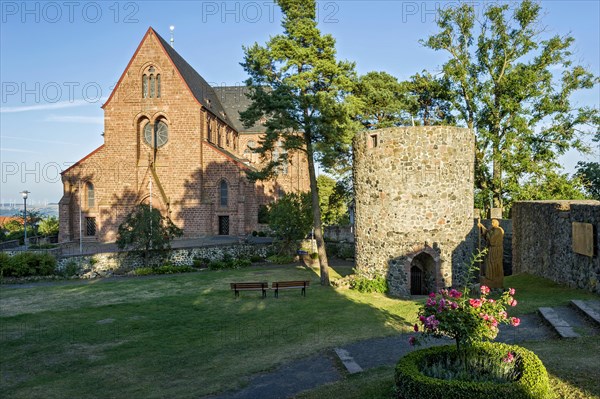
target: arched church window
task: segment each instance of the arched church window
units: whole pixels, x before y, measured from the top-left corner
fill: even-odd
[[[159,98],[161,97],[161,76],[162,75],[158,74],[156,76],[156,97]]]
[[[142,90],[143,98],[148,98],[148,77],[145,73],[142,78]]]
[[[228,205],[228,185],[226,181],[222,180],[220,184],[220,206],[225,207]]]
[[[93,208],[95,205],[95,190],[94,185],[90,182],[89,181],[86,185],[86,189],[87,205],[88,208]]]
[[[155,77],[152,73],[149,78],[150,88],[150,98],[154,98],[155,94]]]

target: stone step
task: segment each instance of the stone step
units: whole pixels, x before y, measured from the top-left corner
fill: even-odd
[[[362,372],[363,370],[349,353],[347,350],[340,348],[334,348],[335,352],[345,367],[349,374],[353,374]]]
[[[581,336],[574,331],[572,326],[566,321],[561,317],[558,314],[553,308],[547,307],[538,308],[539,312],[544,319],[551,325],[562,338],[577,338]]]
[[[582,301],[584,300],[571,300],[571,305],[577,310],[598,326],[600,326],[600,301],[596,300]]]

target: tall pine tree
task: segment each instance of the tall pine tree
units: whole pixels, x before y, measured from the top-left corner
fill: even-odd
[[[283,33],[274,36],[263,46],[256,43],[249,47],[244,47],[245,57],[242,65],[250,77],[246,82],[252,103],[248,109],[240,114],[245,126],[251,126],[259,120],[265,118],[266,133],[255,150],[269,161],[263,169],[248,176],[252,179],[267,179],[273,177],[282,163],[287,161],[286,156],[273,159],[272,152],[279,141],[288,153],[295,151],[304,152],[307,156],[311,193],[313,222],[320,264],[321,284],[329,285],[328,262],[323,238],[315,163],[320,162],[326,167],[335,164],[338,155],[349,151],[354,130],[344,98],[352,88],[355,79],[353,63],[336,60],[335,40],[332,36],[322,34],[317,27],[315,0],[276,0],[283,13]]]

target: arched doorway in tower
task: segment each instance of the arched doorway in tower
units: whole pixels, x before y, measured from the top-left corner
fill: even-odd
[[[411,295],[423,295],[435,291],[436,283],[436,272],[435,261],[433,257],[425,252],[422,252],[414,257],[410,265],[410,291]]]

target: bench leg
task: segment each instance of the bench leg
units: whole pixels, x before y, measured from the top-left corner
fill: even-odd
[[[302,294],[305,298],[306,296],[306,291],[304,286],[302,289]]]
[[[275,298],[278,298],[278,288],[276,288],[274,294]]]
[[[267,294],[266,296],[266,291],[264,288],[262,291],[262,297],[263,299],[266,298]]]

